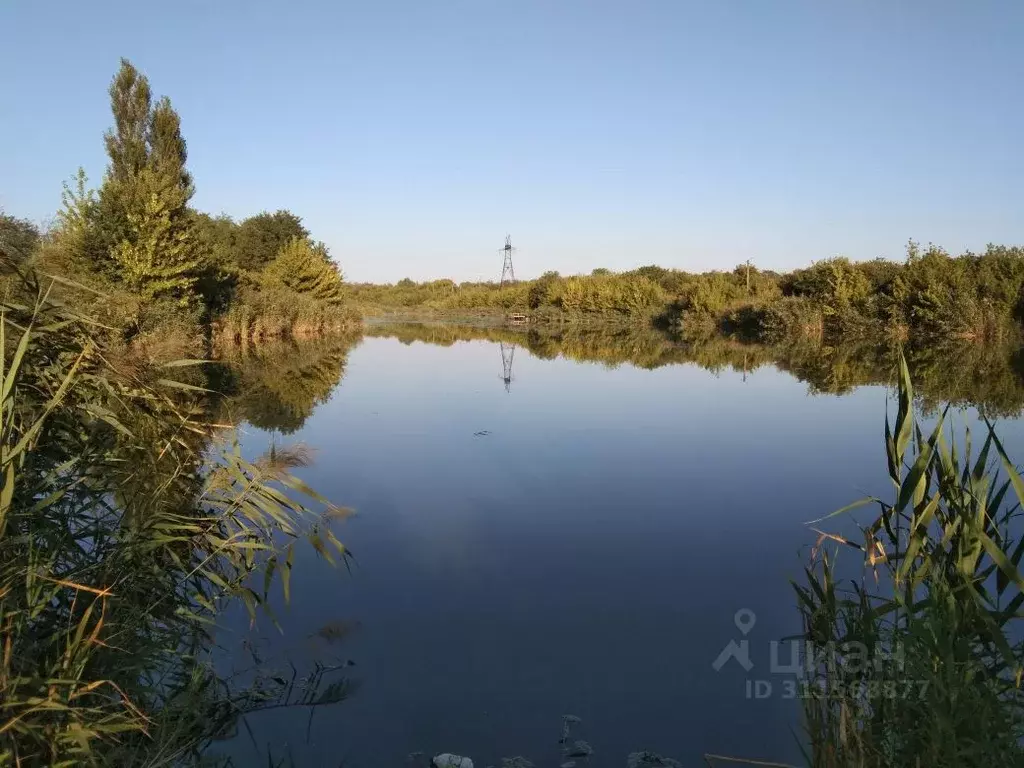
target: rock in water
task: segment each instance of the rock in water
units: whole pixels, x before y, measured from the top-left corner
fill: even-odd
[[[473,768],[473,763],[471,759],[467,757],[463,757],[447,753],[443,753],[435,756],[432,760],[432,766],[435,768]]]
[[[647,751],[635,752],[630,754],[627,761],[627,768],[681,768],[681,763],[672,759],[663,757],[655,753]]]
[[[564,750],[565,757],[572,758],[584,758],[590,756],[594,751],[587,741],[577,740],[573,746]]]

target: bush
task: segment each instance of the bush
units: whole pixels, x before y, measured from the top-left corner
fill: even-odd
[[[644,277],[629,277],[602,275],[588,278],[574,276],[562,282],[560,294],[557,298],[558,306],[563,310],[572,314],[596,313],[607,312],[630,315],[651,314],[664,305],[666,296],[659,285]]]
[[[218,338],[229,339],[243,343],[292,336],[310,336],[333,330],[340,330],[357,326],[360,321],[358,314],[351,309],[322,303],[305,294],[298,293],[282,285],[269,284],[256,288],[249,286],[242,289],[228,311],[215,322],[213,332]]]
[[[805,298],[795,297],[787,297],[771,303],[744,305],[731,311],[727,316],[723,325],[728,332],[737,334],[745,338],[771,344],[778,343],[787,339],[808,337],[813,338],[820,338],[824,329],[824,318],[820,307],[815,303]]]

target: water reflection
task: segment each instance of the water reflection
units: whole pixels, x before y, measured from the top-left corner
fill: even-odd
[[[225,358],[222,374],[232,386],[219,407],[232,417],[306,441],[320,451],[321,462],[303,472],[312,486],[361,514],[338,534],[360,557],[352,578],[321,570],[314,557],[297,562],[292,606],[282,613],[283,637],[268,626],[261,657],[292,660],[302,670],[355,660],[363,685],[350,703],[315,717],[282,711],[250,718],[260,748],[239,753],[239,764],[250,764],[288,742],[298,765],[332,764],[349,753],[368,765],[398,765],[407,751],[460,749],[476,758],[543,754],[551,724],[569,711],[599,732],[597,765],[621,765],[624,754],[647,745],[696,765],[705,750],[796,762],[792,701],[746,701],[740,673],[710,666],[734,632],[733,616],[739,607],[757,610],[757,664],[766,665],[769,641],[792,633],[796,616],[788,580],[800,568],[799,547],[812,542],[803,523],[866,493],[881,493],[889,487],[878,443],[886,393],[865,386],[893,381],[893,348],[861,340],[829,345],[797,343],[767,347],[717,337],[690,344],[644,327],[487,328],[432,324],[370,324],[363,340],[348,338],[269,347]],[[1019,414],[1024,406],[1021,354],[1017,348],[954,344],[907,349],[918,391],[927,406],[951,399],[994,416]],[[493,382],[499,355],[504,390],[517,381],[517,398],[506,397]],[[844,395],[809,399],[805,393]]]
[[[247,422],[255,427],[288,435],[300,429],[317,406],[327,401],[344,375],[348,353],[359,341],[359,335],[336,335],[315,340],[293,341],[246,348],[233,347],[222,354],[211,372],[211,389],[219,393],[218,410],[222,421],[228,423]]]
[[[714,373],[730,370],[746,375],[770,365],[807,384],[812,393],[842,395],[866,385],[891,385],[895,380],[896,347],[890,343],[858,338],[827,344],[801,340],[773,346],[746,343],[725,337],[714,337],[698,341],[684,341],[655,329],[636,326],[571,326],[544,328],[483,327],[425,323],[370,324],[366,332],[368,336],[396,338],[404,344],[418,342],[450,347],[458,341],[487,340],[499,343],[505,384],[509,390],[514,349],[522,345],[534,358],[547,359],[561,358],[581,362],[598,362],[612,369],[625,364],[649,370],[671,365],[694,364]],[[949,340],[903,348],[918,392],[927,411],[945,403],[976,407],[988,417],[1014,417],[1024,411],[1024,353],[1018,343],[988,344]]]
[[[510,393],[510,388],[513,377],[513,367],[514,357],[517,346],[515,343],[507,343],[503,340],[499,340],[499,347],[501,355],[503,368],[503,380],[506,393]]]

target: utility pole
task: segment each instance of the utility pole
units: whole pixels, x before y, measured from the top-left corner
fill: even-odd
[[[750,259],[746,259],[746,286],[747,294],[750,295]]]

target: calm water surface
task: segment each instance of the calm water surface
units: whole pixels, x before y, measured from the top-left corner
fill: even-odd
[[[248,718],[253,731],[225,746],[242,765],[290,754],[298,766],[397,766],[414,750],[471,755],[478,766],[497,764],[502,756],[527,755],[539,766],[562,763],[557,742],[563,713],[583,718],[577,734],[596,749],[590,766],[622,766],[628,752],[647,748],[696,766],[705,752],[798,763],[798,706],[777,691],[764,701],[746,698],[747,679],[769,678],[769,642],[799,631],[789,579],[797,577],[813,535],[804,524],[867,493],[889,494],[881,435],[889,389],[865,385],[842,396],[810,394],[808,385],[772,366],[713,372],[686,362],[648,369],[534,356],[526,347],[483,339],[434,343],[400,341],[380,331],[350,351],[340,385],[290,434],[247,427],[243,445],[255,454],[271,443],[303,442],[316,448],[314,465],[299,471],[312,487],[358,512],[334,528],[356,557],[351,571],[331,568],[306,549],[296,560],[290,605],[277,608],[284,633],[261,621],[250,633],[244,620],[235,621],[217,638],[241,665],[243,641],[259,645],[262,656],[306,672],[315,664],[348,659],[358,687],[347,701],[316,710],[274,710]],[[735,662],[715,673],[711,663],[728,642],[742,638],[733,615],[745,607],[757,618],[748,635],[754,669],[748,674]],[[1000,429],[1011,455],[1024,455],[1021,425],[1005,420]],[[503,381],[510,356],[512,380]]]

